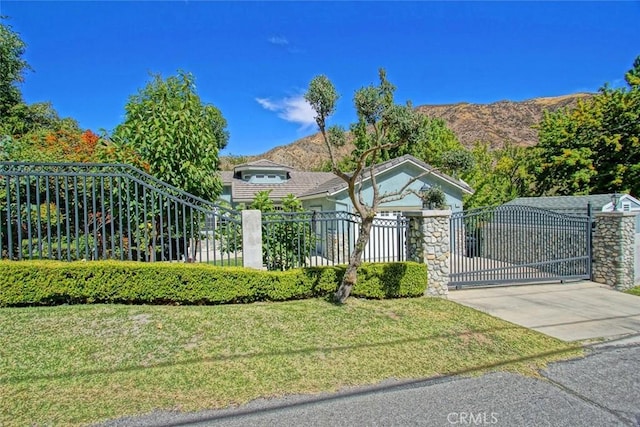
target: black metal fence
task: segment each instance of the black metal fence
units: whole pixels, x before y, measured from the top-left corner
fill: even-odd
[[[468,285],[518,283],[590,278],[591,269],[591,238],[592,220],[590,216],[567,215],[547,210],[524,206],[503,205],[496,207],[481,208],[453,214],[451,218],[451,255],[450,284],[459,287]]]
[[[221,240],[233,247],[239,247],[236,240],[242,237],[233,232],[242,226],[239,213],[191,195],[128,165],[117,164],[35,163],[0,162],[0,229],[1,255],[3,259],[38,259],[75,260],[116,259],[120,260],[208,262],[224,265],[242,265],[241,252],[233,250],[223,250]]]
[[[316,266],[346,264],[357,240],[361,221],[358,215],[341,211],[311,211],[294,213],[272,212],[262,214],[263,242],[263,261],[268,269],[278,270],[304,266]],[[365,248],[363,255],[363,262],[386,262],[405,261],[407,252],[406,237],[409,220],[399,215],[391,218],[375,218],[369,242]]]

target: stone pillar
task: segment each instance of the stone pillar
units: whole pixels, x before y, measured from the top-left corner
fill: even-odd
[[[450,224],[451,210],[424,210],[403,213],[409,220],[409,229],[407,241],[407,247],[408,260],[427,264],[428,273],[428,284],[426,294],[430,296],[447,297],[450,267]]]
[[[595,232],[593,238],[593,264],[592,269],[594,282],[606,284],[620,290],[628,289],[634,286],[635,226],[635,212],[600,212],[595,214]]]
[[[262,228],[261,211],[257,210],[241,210],[242,220],[242,238],[243,260],[243,266],[258,269],[263,269],[262,248]]]

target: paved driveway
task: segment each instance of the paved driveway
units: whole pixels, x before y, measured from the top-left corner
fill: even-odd
[[[622,293],[611,289],[607,286],[588,281],[582,281],[562,284],[552,284],[483,288],[453,290],[449,292],[449,299],[519,325],[530,328],[565,341],[586,340],[602,338],[619,342],[640,342],[640,297]]]

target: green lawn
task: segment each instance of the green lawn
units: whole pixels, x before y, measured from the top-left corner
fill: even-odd
[[[204,264],[205,263],[210,264],[217,266],[234,266],[242,267],[243,265],[243,258],[241,257],[237,257],[237,259],[233,257],[228,259],[225,255],[224,257],[220,259],[207,261],[203,259]]]
[[[341,387],[374,383],[387,378],[416,378],[458,373],[476,373],[492,369],[508,369],[532,375],[548,361],[581,355],[580,349],[445,300],[427,298],[377,301],[352,299],[342,307],[321,300],[212,306],[147,306],[95,305],[0,309],[0,425],[76,425],[159,409],[190,411],[242,403],[259,397],[335,390]]]
[[[640,286],[638,286],[633,288],[632,288],[626,291],[625,292],[630,294],[640,296]]]

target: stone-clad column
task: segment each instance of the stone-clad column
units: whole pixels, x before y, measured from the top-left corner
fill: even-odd
[[[602,212],[595,215],[595,231],[593,239],[593,264],[592,269],[594,281],[612,286],[619,290],[629,289],[634,286],[635,240],[635,212]]]
[[[448,289],[450,266],[450,224],[451,210],[424,210],[403,213],[409,220],[409,229],[407,241],[408,249],[408,260],[427,264],[428,276],[426,295],[444,297],[448,296]]]

